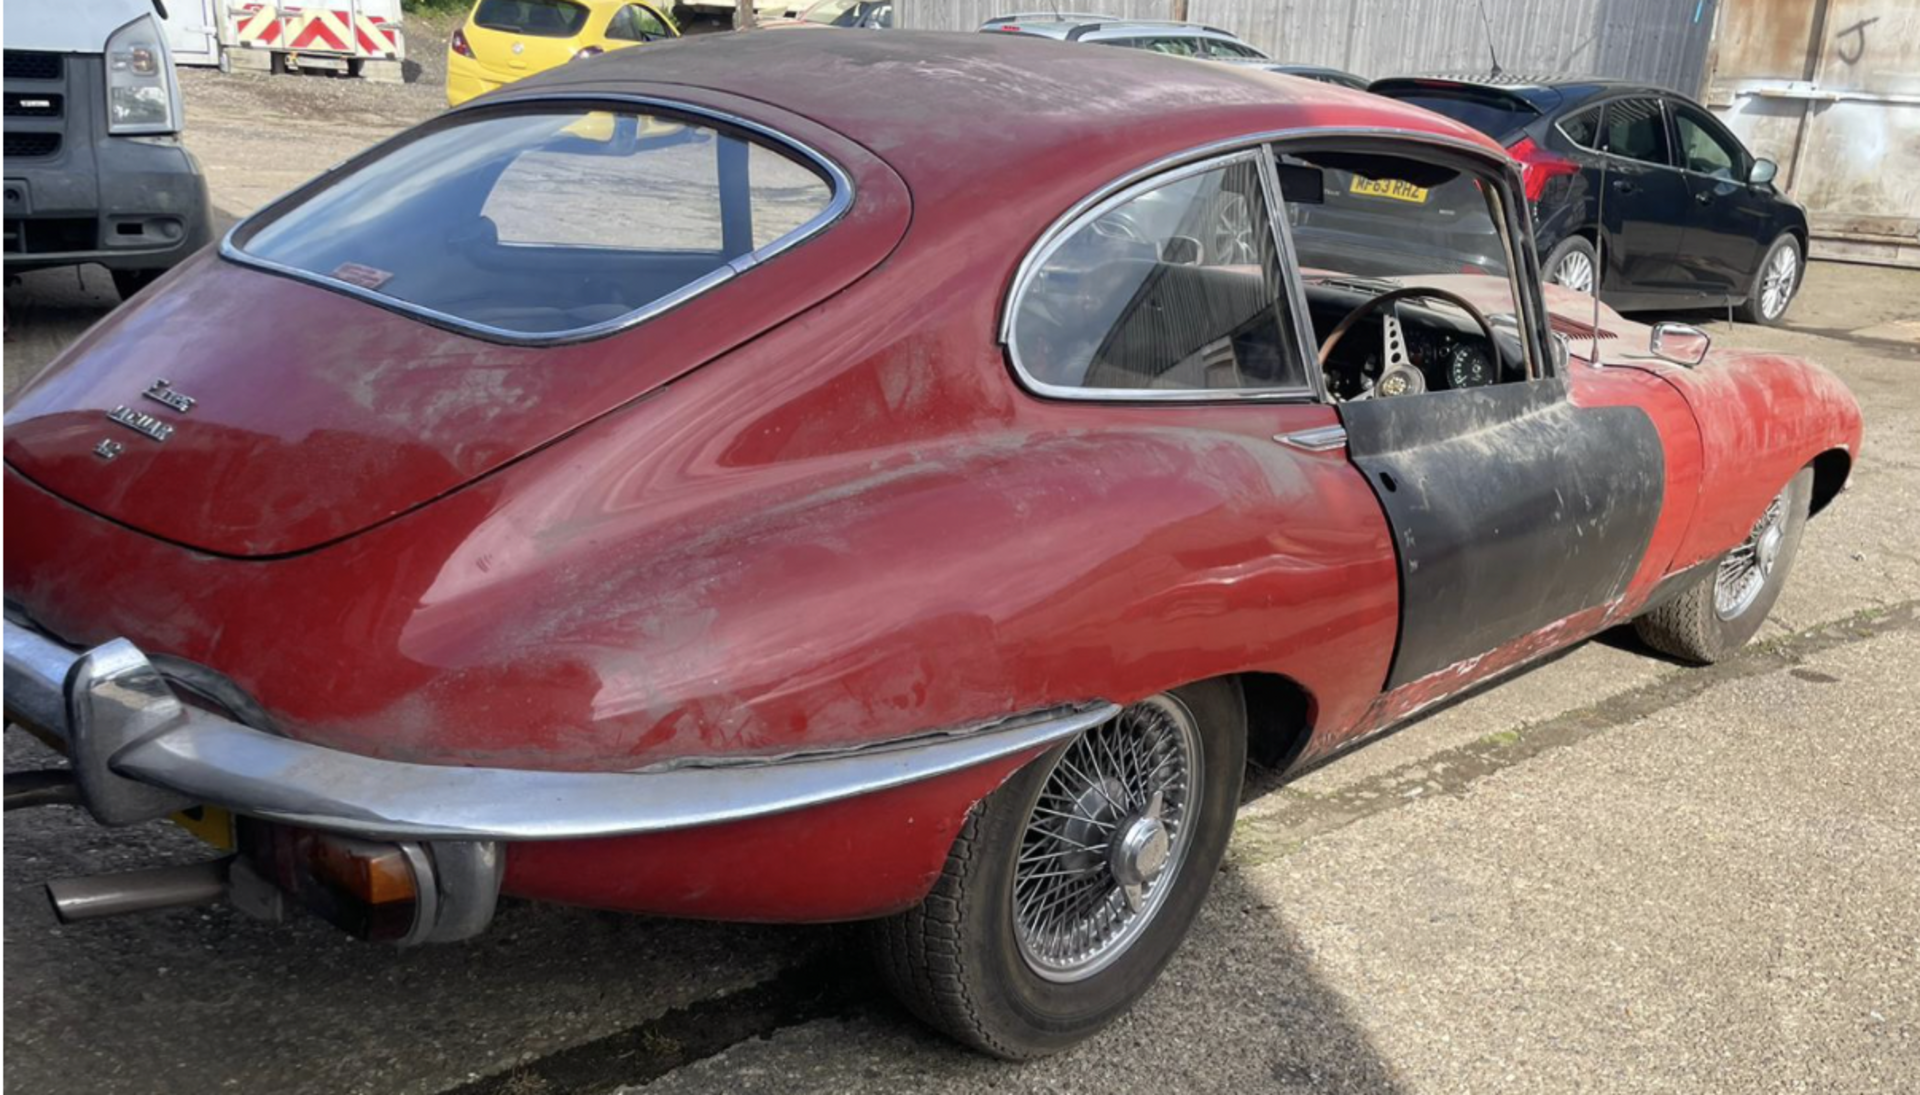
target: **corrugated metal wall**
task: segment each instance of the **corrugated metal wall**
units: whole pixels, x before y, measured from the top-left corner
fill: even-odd
[[[1694,94],[1700,91],[1718,0],[1447,0],[1187,0],[1188,18],[1229,30],[1281,59],[1334,66],[1369,77],[1438,72],[1487,72],[1489,36],[1507,72],[1550,75],[1594,75],[1647,81]],[[1068,0],[1055,6],[1043,0],[898,0],[903,25],[932,29],[973,30],[989,16],[1017,11],[1095,11],[1127,18],[1171,18],[1175,0]]]

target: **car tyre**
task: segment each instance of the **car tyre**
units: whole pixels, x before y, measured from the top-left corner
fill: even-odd
[[[144,269],[134,270],[117,269],[109,271],[116,290],[122,301],[128,300],[160,277],[167,271],[160,269]]]
[[[1634,621],[1636,633],[1645,644],[1678,660],[1703,665],[1717,662],[1746,644],[1758,630],[1777,599],[1793,563],[1809,512],[1812,484],[1812,469],[1802,469],[1768,506],[1743,543],[1722,557],[1716,566],[1690,584],[1682,593]]]
[[[1237,682],[1221,680],[1187,686],[1128,707],[1119,716],[1027,765],[976,807],[967,819],[931,892],[919,906],[869,927],[882,980],[912,1012],[961,1043],[1008,1060],[1032,1059],[1065,1050],[1105,1027],[1146,993],[1183,940],[1207,895],[1232,831],[1246,758],[1245,702]],[[1160,811],[1162,872],[1130,894],[1123,880],[1143,864],[1111,849],[1151,845],[1106,838],[1109,832],[1131,837],[1154,828],[1144,820],[1157,802]],[[1166,785],[1144,805],[1135,799],[1147,786],[1138,777],[1152,757]],[[1124,813],[1092,790],[1102,780],[1127,800]],[[1110,850],[1097,856],[1074,850],[1090,831]],[[1095,812],[1105,812],[1112,829],[1092,824]],[[1126,748],[1138,762],[1122,776]],[[1171,739],[1192,753],[1174,759]],[[1061,904],[1088,913],[1048,913]],[[1064,866],[1067,880],[1039,866]],[[1184,791],[1172,774],[1185,771]]]
[[[1782,234],[1769,247],[1751,280],[1746,301],[1735,309],[1737,317],[1745,322],[1776,327],[1783,322],[1804,277],[1804,256],[1798,241],[1792,234]]]
[[[1554,247],[1549,253],[1543,266],[1548,282],[1580,292],[1592,294],[1599,275],[1597,253],[1591,242],[1580,236],[1569,236]]]

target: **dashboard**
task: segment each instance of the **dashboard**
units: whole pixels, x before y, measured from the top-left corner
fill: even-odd
[[[1497,328],[1491,344],[1477,323],[1463,312],[1445,303],[1408,300],[1386,305],[1345,334],[1324,369],[1328,392],[1339,401],[1480,387],[1524,377],[1523,357],[1516,337]],[[1326,278],[1307,283],[1306,293],[1315,335],[1323,342],[1341,320],[1371,299],[1400,285],[1366,279]],[[1389,340],[1388,319],[1397,319],[1398,340]]]

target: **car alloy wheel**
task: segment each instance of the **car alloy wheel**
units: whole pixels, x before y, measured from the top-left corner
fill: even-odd
[[[1741,615],[1751,607],[1765,587],[1777,564],[1785,540],[1792,485],[1772,499],[1767,509],[1754,525],[1747,539],[1723,558],[1716,572],[1713,595],[1715,612],[1722,620],[1731,620]]]
[[[1087,978],[1110,966],[1139,936],[1174,888],[1192,843],[1188,823],[1204,785],[1203,760],[1193,715],[1175,696],[1159,695],[1127,708],[1115,719],[1086,733],[1058,756],[1030,815],[1016,867],[1012,898],[1020,952],[1033,971],[1046,980],[1068,982]]]
[[[1767,320],[1777,319],[1784,313],[1793,296],[1797,283],[1799,267],[1799,257],[1797,249],[1791,246],[1783,246],[1775,250],[1762,280],[1760,309]]]
[[[1583,293],[1592,292],[1594,268],[1593,260],[1583,251],[1571,250],[1561,259],[1552,272],[1551,280],[1556,284],[1568,289]]]
[[[1240,265],[1253,263],[1259,258],[1255,241],[1255,220],[1249,213],[1246,199],[1238,193],[1222,193],[1217,198],[1212,210],[1209,261],[1215,265]]]

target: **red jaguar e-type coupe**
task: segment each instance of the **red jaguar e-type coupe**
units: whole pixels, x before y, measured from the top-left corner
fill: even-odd
[[[1011,1058],[1054,1052],[1102,1027],[1146,991],[1190,927],[1229,838],[1248,752],[1293,769],[1322,760],[1469,686],[1619,623],[1682,660],[1711,661],[1747,641],[1777,598],[1806,520],[1841,492],[1861,443],[1857,404],[1826,370],[1775,355],[1711,353],[1697,329],[1637,326],[1562,290],[1544,298],[1517,168],[1478,132],[1395,101],[1256,71],[1008,35],[736,35],[605,56],[530,79],[403,133],[272,204],[90,332],[21,395],[5,420],[6,711],[66,752],[71,768],[8,776],[8,802],[77,802],[109,826],[181,815],[233,855],[207,867],[55,883],[56,904],[74,918],[223,894],[263,916],[302,906],[375,939],[454,941],[485,929],[499,894],[660,914],[779,921],[870,920],[885,975],[916,1012],[968,1044]]]

